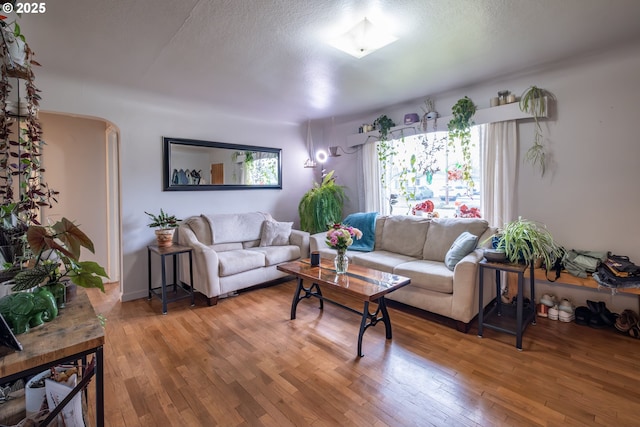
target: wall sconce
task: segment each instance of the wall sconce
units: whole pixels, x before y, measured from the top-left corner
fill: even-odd
[[[361,147],[362,146],[357,146],[354,150],[348,151],[347,151],[343,148],[340,146],[329,146],[328,149],[329,149],[329,153],[328,157],[338,157],[342,155],[338,153],[339,149],[341,151],[345,154],[353,154],[357,152]]]

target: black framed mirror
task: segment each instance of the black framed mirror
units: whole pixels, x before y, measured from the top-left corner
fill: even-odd
[[[201,191],[251,189],[282,189],[282,180],[281,149],[207,141],[176,138],[163,137],[163,183],[164,191]]]

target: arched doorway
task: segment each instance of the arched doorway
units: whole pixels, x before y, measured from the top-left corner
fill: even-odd
[[[43,211],[44,217],[55,219],[66,217],[79,225],[95,244],[95,254],[85,252],[82,259],[95,261],[104,267],[112,283],[121,280],[121,228],[119,152],[119,131],[115,125],[103,119],[64,114],[40,112],[39,116],[43,129],[43,140],[47,143],[43,149],[43,164],[46,170],[45,177],[50,187],[60,192],[57,203]]]

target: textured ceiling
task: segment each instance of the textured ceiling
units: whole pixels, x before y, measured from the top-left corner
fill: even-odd
[[[43,68],[39,73],[49,72],[80,80],[94,80],[206,103],[246,115],[256,115],[268,120],[294,122],[361,112],[483,81],[514,72],[640,39],[640,0],[380,0],[376,1],[318,0],[66,0],[48,2],[46,14],[24,15],[21,20],[23,31]],[[324,41],[343,32],[365,16],[399,37],[398,41],[359,60],[329,46]]]

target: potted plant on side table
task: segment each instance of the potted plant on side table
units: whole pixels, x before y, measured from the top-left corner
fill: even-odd
[[[493,237],[495,251],[504,252],[507,261],[514,263],[529,264],[536,261],[541,260],[547,270],[551,269],[558,258],[562,257],[562,250],[554,241],[552,236],[548,229],[543,225],[539,223],[519,217],[518,219],[505,224],[501,230]]]
[[[155,233],[158,247],[165,248],[172,246],[173,242],[173,237],[175,230],[179,225],[180,219],[177,219],[174,215],[170,215],[164,212],[163,209],[160,209],[160,214],[156,215],[145,211],[145,213],[151,218],[151,222],[147,225],[151,228],[156,228]]]

